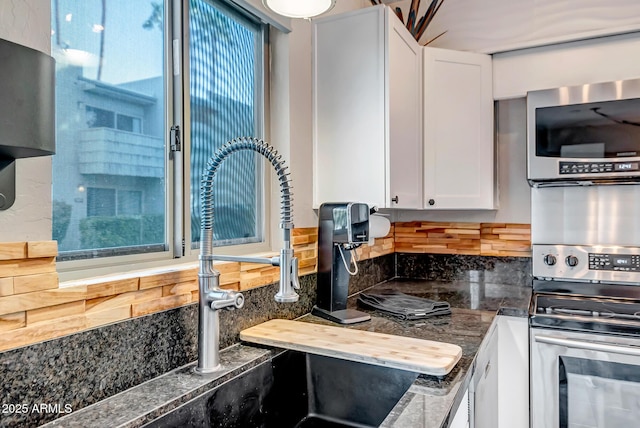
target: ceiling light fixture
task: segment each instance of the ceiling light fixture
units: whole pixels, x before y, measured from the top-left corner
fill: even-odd
[[[293,18],[309,18],[317,16],[326,12],[333,8],[335,4],[335,0],[263,0],[264,6],[277,14]]]

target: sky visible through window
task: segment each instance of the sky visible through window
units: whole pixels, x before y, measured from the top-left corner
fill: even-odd
[[[161,0],[105,0],[105,22],[104,29],[100,28],[102,20],[102,0],[54,0],[52,4],[52,53],[56,60],[83,61],[85,65],[85,77],[96,80],[99,58],[101,32],[104,33],[104,59],[101,80],[113,84],[118,84],[155,77],[162,68],[164,59],[162,55],[157,54],[163,50],[163,41],[160,30],[150,31],[142,27],[153,13],[153,3],[161,3]]]

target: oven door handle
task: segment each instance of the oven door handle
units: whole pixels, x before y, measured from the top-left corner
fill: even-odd
[[[576,348],[594,351],[608,352],[625,355],[640,356],[640,348],[631,346],[621,345],[614,345],[597,342],[588,342],[560,337],[541,335],[533,335],[536,342],[553,345],[564,346],[570,348]]]

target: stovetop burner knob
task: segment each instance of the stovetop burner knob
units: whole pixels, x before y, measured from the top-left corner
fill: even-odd
[[[570,267],[574,267],[578,265],[579,261],[580,260],[576,257],[572,255],[570,255],[566,257],[566,264]]]
[[[555,265],[557,260],[555,256],[551,254],[546,254],[543,259],[543,260],[546,265],[551,266]]]

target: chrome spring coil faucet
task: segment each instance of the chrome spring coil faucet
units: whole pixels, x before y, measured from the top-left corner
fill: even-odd
[[[220,366],[219,351],[219,317],[218,310],[225,308],[241,308],[245,302],[242,294],[234,291],[221,289],[219,281],[220,274],[213,266],[213,260],[259,263],[269,264],[280,267],[280,275],[279,290],[275,296],[276,302],[296,302],[300,298],[294,289],[299,289],[298,272],[298,261],[294,254],[291,244],[291,229],[293,229],[292,198],[290,174],[281,155],[271,146],[262,140],[242,136],[223,145],[209,161],[202,178],[201,196],[201,234],[198,281],[199,285],[199,319],[198,342],[198,360],[196,372],[205,373],[216,371]],[[274,167],[279,181],[281,194],[281,221],[280,226],[284,235],[284,244],[279,256],[267,258],[213,255],[213,188],[215,175],[223,161],[231,154],[243,150],[252,150],[264,156]]]

